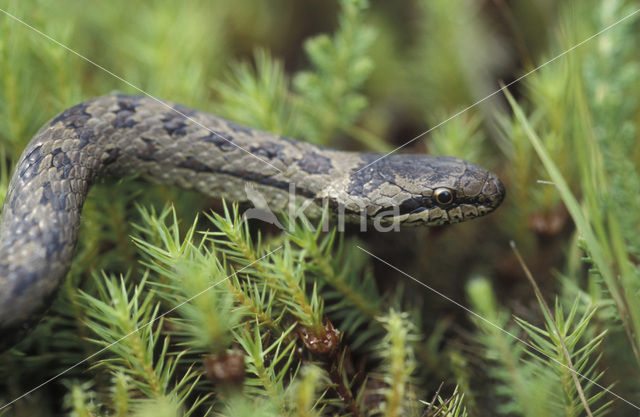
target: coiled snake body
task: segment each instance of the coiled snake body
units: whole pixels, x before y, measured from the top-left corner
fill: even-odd
[[[504,187],[498,178],[482,168],[457,158],[416,155],[393,155],[380,159],[380,155],[344,152],[319,147],[251,129],[193,109],[144,97],[119,95],[101,97],[84,102],[65,111],[45,125],[36,135],[21,156],[12,178],[4,205],[0,227],[0,350],[14,344],[44,313],[69,268],[77,237],[81,209],[91,184],[100,178],[137,175],[152,182],[172,185],[238,201],[247,200],[243,184],[250,183],[264,195],[272,210],[283,210],[287,205],[291,189],[300,198],[312,199],[316,208],[324,202],[334,209],[338,207],[351,218],[381,216],[386,222],[397,221],[406,224],[441,224],[458,222],[483,215],[495,209],[504,198]]]

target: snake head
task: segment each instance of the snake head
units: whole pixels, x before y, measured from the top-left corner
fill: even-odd
[[[440,225],[461,222],[485,215],[496,209],[505,198],[505,187],[498,177],[487,170],[469,162],[453,157],[435,157],[423,155],[391,155],[385,158],[379,159],[352,175],[350,190],[355,193],[357,188],[359,195],[368,199],[367,215],[371,220],[386,224],[398,223],[403,225]]]

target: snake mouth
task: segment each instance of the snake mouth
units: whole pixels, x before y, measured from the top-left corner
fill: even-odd
[[[417,209],[409,213],[398,214],[397,209],[394,215],[392,210],[387,210],[385,215],[383,210],[376,216],[382,224],[391,224],[395,222],[399,223],[404,226],[434,226],[458,223],[486,215],[492,212],[496,208],[487,205],[459,204],[458,205],[445,209],[438,207]]]

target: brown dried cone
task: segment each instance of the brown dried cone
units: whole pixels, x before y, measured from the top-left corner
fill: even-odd
[[[341,343],[341,334],[332,324],[329,320],[326,320],[323,328],[324,330],[322,334],[318,334],[308,327],[299,325],[296,330],[301,340],[307,349],[314,355],[319,356],[332,357],[340,349]]]
[[[245,363],[244,354],[238,350],[233,350],[205,357],[203,363],[206,375],[208,380],[215,384],[222,384],[226,386],[241,386],[244,381],[245,375]]]

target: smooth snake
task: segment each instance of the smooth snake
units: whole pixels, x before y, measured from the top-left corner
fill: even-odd
[[[42,317],[69,269],[77,239],[81,210],[90,186],[101,178],[137,175],[147,181],[195,190],[204,194],[239,201],[247,201],[244,185],[248,183],[262,194],[273,211],[282,211],[289,205],[291,193],[299,200],[312,201],[311,208],[317,214],[325,203],[333,213],[340,211],[351,222],[363,217],[408,225],[436,225],[460,222],[487,214],[500,205],[506,193],[503,184],[494,174],[469,162],[456,158],[409,154],[382,155],[339,151],[293,140],[239,125],[212,115],[175,104],[140,96],[112,95],[89,100],[68,109],[43,126],[24,151],[15,169],[4,204],[0,226],[0,351],[14,344]]]

